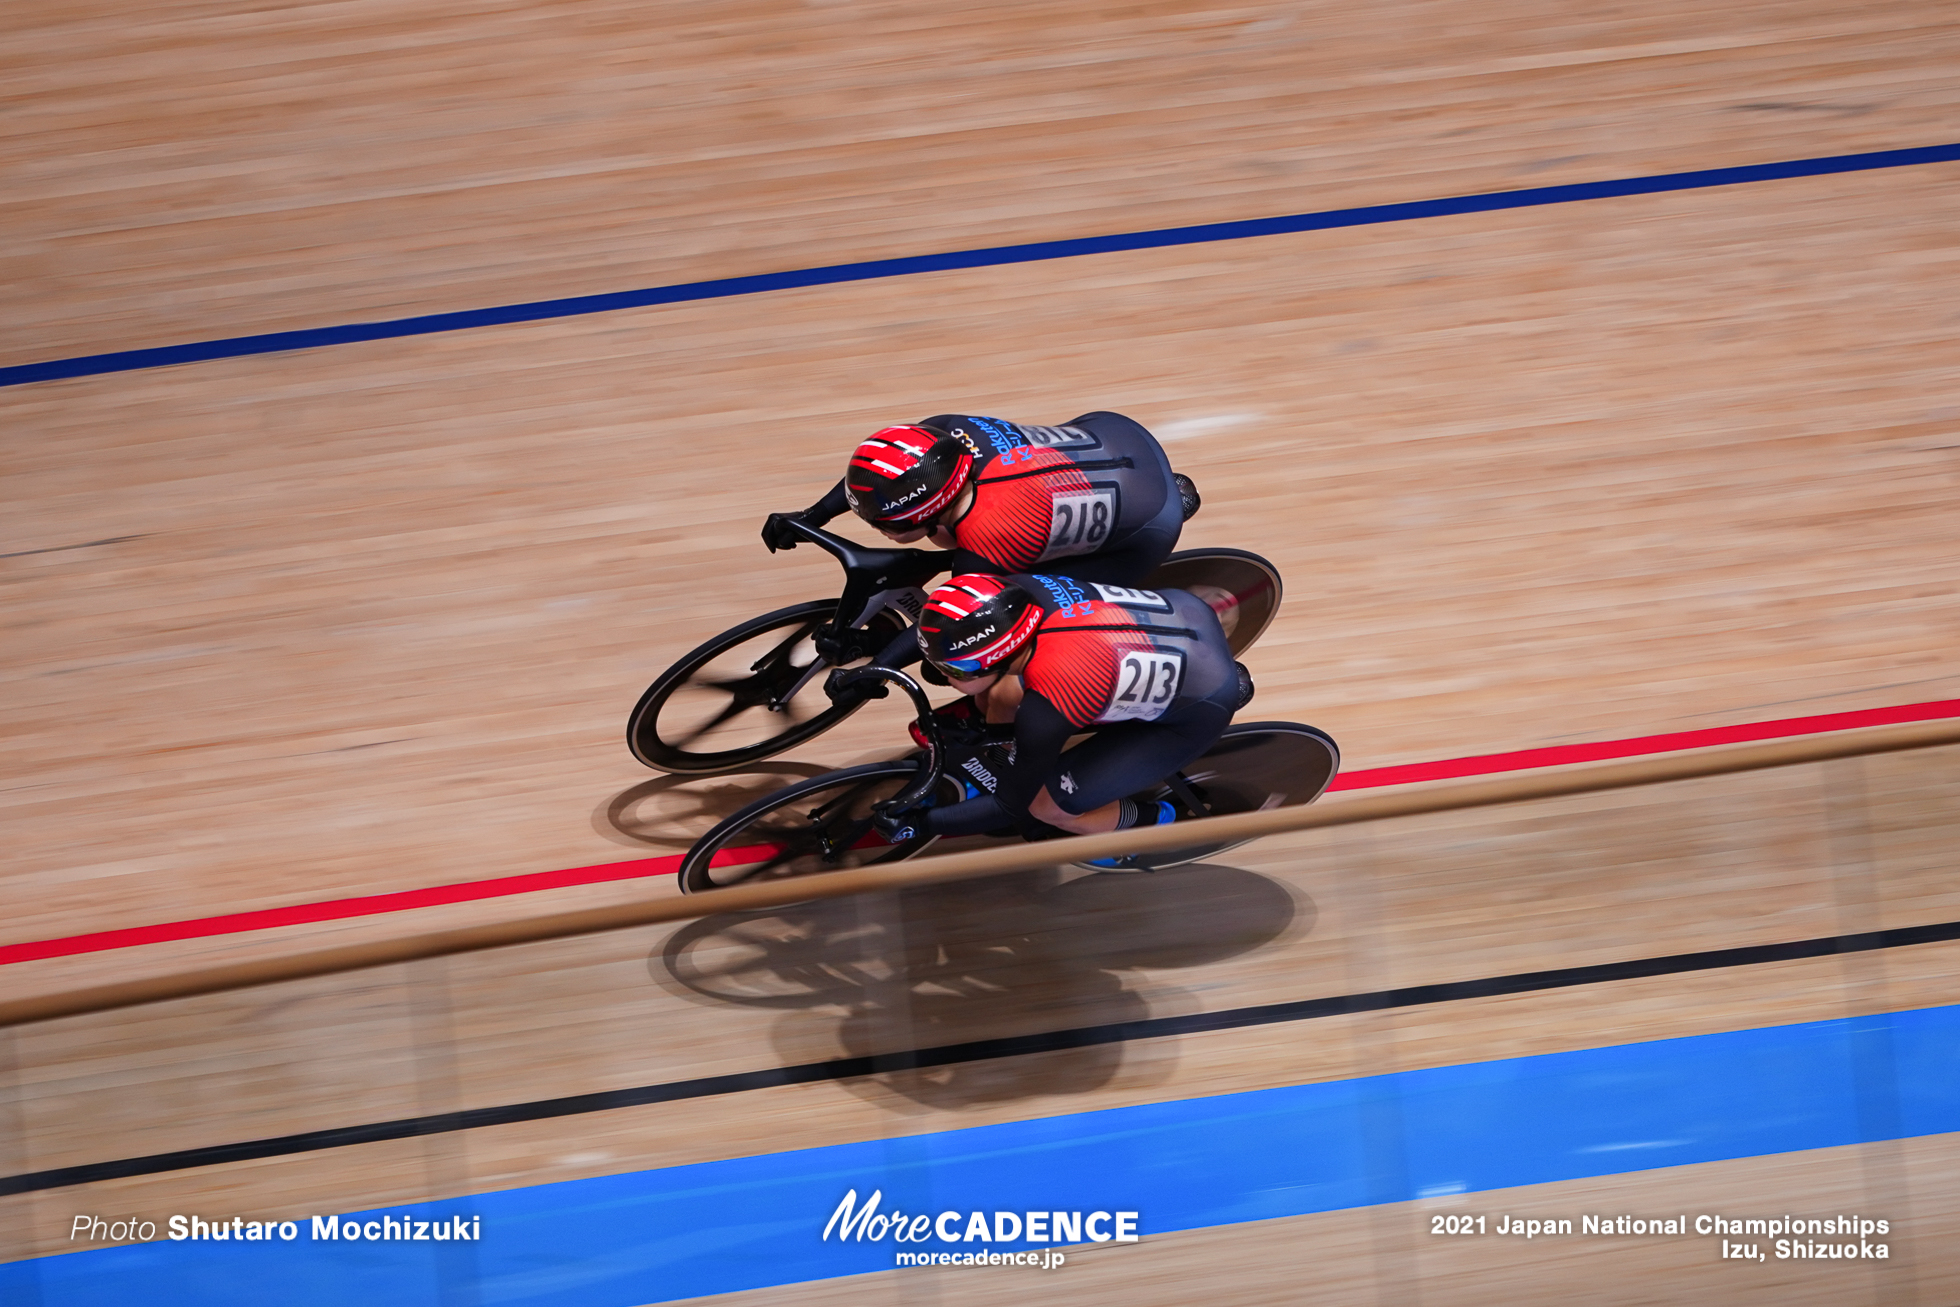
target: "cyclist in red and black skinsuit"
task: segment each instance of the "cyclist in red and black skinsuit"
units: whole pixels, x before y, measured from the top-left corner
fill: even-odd
[[[926,540],[951,552],[946,564],[953,573],[1005,574],[1034,571],[1108,584],[1139,585],[1174,550],[1182,524],[1199,506],[1195,486],[1174,474],[1160,444],[1143,426],[1120,414],[1094,411],[1059,427],[1023,425],[983,416],[944,413],[907,426],[885,428],[860,444],[842,481],[797,518],[820,527],[850,508],[898,544]],[[771,550],[793,546],[797,538],[783,523],[786,514],[771,514],[762,535]]]
[[[1004,574],[1035,570],[1085,583],[1140,586],[1174,549],[1184,523],[1202,503],[1190,479],[1174,473],[1160,444],[1143,426],[1120,414],[1098,411],[1057,427],[1024,425],[979,415],[941,414],[909,426],[883,428],[855,449],[845,476],[826,496],[800,515],[771,514],[761,534],[771,550],[793,547],[799,538],[786,524],[792,516],[819,527],[849,508],[898,544],[927,540],[950,552],[946,565],[956,574]],[[941,713],[957,720],[977,714],[1004,721],[1008,710],[982,696],[946,706]],[[919,658],[913,641],[901,634],[875,660],[894,669],[908,666]]]
[[[900,818],[926,833],[948,836],[981,833],[1012,824],[1033,838],[1059,831],[1088,834],[1173,820],[1180,814],[1168,800],[1144,806],[1131,799],[1202,755],[1219,737],[1249,692],[1212,609],[1198,597],[1176,590],[1148,592],[1041,574],[1000,577],[965,574],[934,591],[919,622],[918,641],[926,657],[963,693],[986,692],[1004,677],[1018,676],[1023,693],[1014,721],[1014,762],[994,794]],[[1063,753],[1067,740],[1085,731],[1092,738]]]

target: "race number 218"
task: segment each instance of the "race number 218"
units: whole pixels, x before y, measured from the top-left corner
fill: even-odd
[[[1104,486],[1061,494],[1054,497],[1048,544],[1042,555],[1043,560],[1091,553],[1104,545],[1114,524],[1116,513],[1116,490],[1112,487]]]

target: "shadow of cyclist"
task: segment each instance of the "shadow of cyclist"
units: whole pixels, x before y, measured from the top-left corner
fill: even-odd
[[[745,805],[789,783],[818,775],[830,769],[818,764],[778,761],[753,764],[736,771],[712,775],[662,775],[637,784],[607,798],[592,812],[593,831],[612,842],[635,848],[649,847],[685,851],[710,828]]]
[[[942,1110],[1027,1097],[1156,1083],[1176,1066],[1173,1041],[1095,1042],[1008,1057],[955,1047],[979,1041],[1076,1030],[1198,1011],[1195,996],[1154,976],[1127,974],[1216,963],[1311,929],[1317,912],[1310,900],[1265,877],[1227,866],[1196,864],[1149,874],[1090,875],[1044,871],[800,905],[766,914],[702,919],[679,930],[649,960],[650,973],[665,989],[697,1002],[785,1010],[771,1035],[784,1065],[952,1048],[938,1064],[843,1080],[851,1090],[894,1111]]]

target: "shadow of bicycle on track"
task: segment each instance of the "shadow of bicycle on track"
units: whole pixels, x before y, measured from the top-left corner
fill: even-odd
[[[697,1003],[781,1010],[771,1036],[782,1064],[795,1065],[1195,1013],[1197,997],[1154,973],[1218,963],[1311,931],[1318,913],[1310,899],[1264,876],[1222,865],[1196,864],[1148,874],[1092,874],[1051,870],[806,904],[761,914],[707,918],[678,929],[649,959],[649,972],[664,989]],[[1177,1065],[1175,1040],[1106,1043],[887,1072],[840,1082],[871,1102],[904,1113],[963,1108],[1024,1098],[1160,1083]]]
[[[592,829],[605,839],[636,849],[654,848],[682,853],[714,825],[747,804],[787,784],[819,775],[831,769],[819,764],[777,761],[754,764],[737,771],[708,775],[665,774],[628,787],[599,804],[592,813]]]

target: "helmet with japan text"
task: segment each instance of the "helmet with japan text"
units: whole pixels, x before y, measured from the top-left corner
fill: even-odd
[[[964,681],[984,676],[1008,660],[1030,640],[1043,619],[1043,611],[1026,589],[995,575],[968,574],[955,577],[931,593],[918,620],[918,641],[927,659],[949,675]]]
[[[890,531],[904,531],[927,526],[952,503],[966,484],[975,460],[972,447],[956,436],[927,427],[912,425],[885,427],[858,445],[851,458],[845,479],[847,500],[857,515],[875,527]]]

